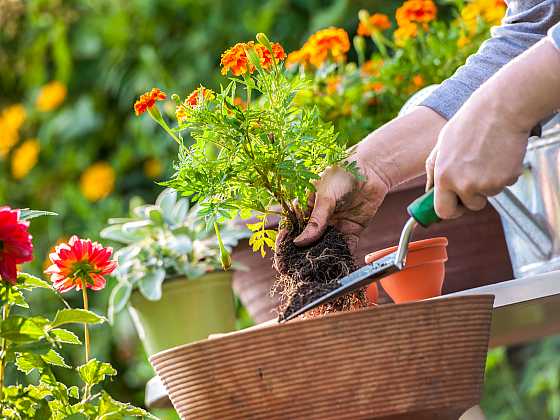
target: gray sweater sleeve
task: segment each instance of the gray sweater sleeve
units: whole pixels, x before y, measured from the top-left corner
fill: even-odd
[[[430,95],[420,104],[432,109],[447,119],[451,118],[478,87],[482,84],[504,65],[546,36],[548,29],[560,21],[560,0],[509,0],[507,13],[500,26],[493,28],[491,38],[482,44],[478,52],[470,57],[463,66],[458,69],[453,76],[446,80]]]

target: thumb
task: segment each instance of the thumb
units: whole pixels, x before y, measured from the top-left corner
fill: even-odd
[[[328,221],[333,213],[335,208],[335,200],[331,197],[317,193],[315,197],[315,203],[307,225],[302,233],[294,239],[294,243],[298,246],[306,246],[315,242],[320,239],[327,227]]]

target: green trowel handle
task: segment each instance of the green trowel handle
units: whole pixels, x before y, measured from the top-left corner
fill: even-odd
[[[423,195],[415,200],[407,208],[408,214],[416,220],[420,225],[424,227],[428,227],[433,224],[442,221],[435,212],[434,203],[434,189],[432,188]]]

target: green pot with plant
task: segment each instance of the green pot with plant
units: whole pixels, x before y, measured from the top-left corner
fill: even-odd
[[[156,88],[142,96],[134,105],[137,115],[147,112],[179,144],[179,159],[174,177],[165,184],[186,196],[190,196],[199,203],[201,215],[218,230],[218,223],[240,217],[244,219],[254,216],[258,222],[246,224],[252,232],[250,245],[264,256],[268,247],[274,250],[274,266],[279,274],[277,288],[282,295],[281,318],[338,283],[339,279],[355,269],[354,259],[342,234],[333,227],[328,228],[320,242],[310,246],[298,248],[293,241],[307,223],[307,198],[314,190],[314,182],[327,167],[337,166],[360,177],[356,164],[346,160],[348,156],[345,139],[339,138],[332,125],[323,121],[316,107],[300,107],[294,100],[298,94],[309,88],[309,80],[295,76],[284,69],[285,52],[280,44],[270,42],[264,34],[258,34],[257,41],[237,44],[222,55],[222,74],[232,73],[229,83],[217,93],[201,86],[183,101],[175,94],[177,127],[170,127],[156,105],[157,101],[166,99],[166,95]],[[318,313],[363,307],[368,305],[366,294],[362,290],[322,307]],[[280,232],[267,228],[267,219],[273,215],[281,215]],[[332,27],[327,35],[338,39],[347,36],[344,31]],[[334,61],[342,59],[328,47],[322,52]],[[190,145],[181,137],[187,131],[195,142]]]
[[[129,218],[110,219],[108,227],[101,232],[101,236],[123,245],[115,254],[120,264],[114,274],[118,282],[111,295],[109,305],[109,318],[113,319],[116,313],[128,306],[129,311],[140,338],[148,354],[152,355],[162,350],[205,338],[210,334],[227,332],[235,329],[236,316],[234,298],[231,286],[231,273],[222,270],[222,257],[229,255],[220,252],[220,247],[229,252],[247,233],[231,224],[223,224],[218,238],[212,225],[208,226],[200,215],[201,206],[191,206],[186,198],[178,199],[175,191],[166,188],[159,196],[153,206],[131,202],[131,214]]]

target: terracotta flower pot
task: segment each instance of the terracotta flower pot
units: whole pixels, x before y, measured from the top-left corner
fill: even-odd
[[[478,295],[382,306],[275,325],[182,346],[156,354],[150,360],[164,384],[181,419],[337,419],[425,419],[456,420],[465,411],[479,402],[483,381],[494,296]]]
[[[380,281],[383,288],[396,304],[436,297],[441,295],[445,272],[445,263],[448,259],[446,248],[449,242],[444,236],[417,241],[410,243],[406,265],[404,269],[385,278]],[[398,247],[394,246],[370,254],[366,257],[366,261],[373,262],[395,251]]]

